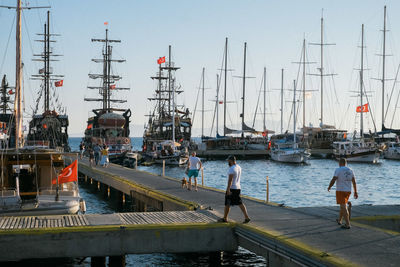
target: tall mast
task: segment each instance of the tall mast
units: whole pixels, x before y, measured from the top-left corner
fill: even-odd
[[[172,135],[173,147],[175,150],[175,86],[172,86],[173,87],[172,90]],[[171,94],[171,56],[171,45],[169,45],[169,62],[168,77],[168,82],[169,94]]]
[[[303,63],[302,61],[303,67],[303,131],[305,128],[306,123],[305,120],[305,90],[306,92],[305,85],[305,80],[306,74],[305,70],[306,60],[306,47],[305,45],[306,41],[304,37],[303,42]]]
[[[282,135],[283,132],[283,92],[284,88],[283,90],[284,78],[284,70],[282,67],[281,72],[281,105],[280,114],[281,112],[280,129]]]
[[[227,65],[227,56],[228,42],[228,38],[226,38],[225,45],[224,65],[224,120],[224,128],[223,132],[225,137],[226,135],[226,103],[227,85],[227,70],[228,72]]]
[[[242,115],[241,113],[242,121],[242,130],[241,137],[244,138],[244,127],[245,107],[245,90],[246,72],[246,56],[247,44],[245,41],[244,46],[244,60],[243,73],[243,77],[242,100]]]
[[[22,98],[21,94],[22,76],[22,71],[21,48],[21,0],[17,0],[17,5],[16,12],[17,10],[16,37],[16,71],[15,92],[15,96],[14,109],[16,124],[16,131],[15,135],[16,139],[16,148],[22,147],[23,139],[22,125],[23,121],[22,112]]]
[[[382,59],[382,122],[381,129],[383,132],[385,123],[384,119],[385,119],[384,113],[385,87],[385,68],[386,50],[386,6],[384,6],[384,19],[383,38]]]
[[[324,22],[323,13],[320,20],[320,43],[309,43],[312,45],[316,45],[320,46],[320,67],[319,69],[320,73],[318,74],[310,74],[312,75],[319,76],[320,78],[321,100],[320,98],[321,103],[320,118],[320,125],[323,126],[324,122],[324,77],[327,76],[332,76],[336,74],[326,74],[324,71],[324,46],[331,45],[336,45],[333,43],[324,43],[324,32],[323,34],[324,28]]]
[[[205,92],[204,83],[204,79],[205,69],[203,66],[202,73],[202,132],[201,136],[204,137],[204,99],[205,95],[204,90]]]
[[[363,138],[363,107],[363,74],[364,68],[363,64],[364,48],[364,24],[362,24],[361,44],[361,56],[360,75],[360,105],[361,109],[360,116],[360,137]]]
[[[220,88],[219,80],[219,76],[218,74],[216,75],[217,81],[217,86],[216,103],[216,136],[220,135],[219,134],[219,86]]]
[[[295,147],[296,143],[296,80],[293,80],[293,147]]]
[[[263,130],[265,133],[266,129],[266,67],[264,67],[264,93],[263,91],[264,95],[263,108]]]

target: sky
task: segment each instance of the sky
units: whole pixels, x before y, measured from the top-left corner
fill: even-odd
[[[125,1],[85,0],[29,0],[22,3],[30,6],[51,5],[51,31],[62,35],[52,45],[54,51],[63,55],[60,61],[53,63],[54,73],[65,75],[63,87],[57,88],[57,94],[66,108],[70,123],[69,130],[70,136],[82,136],[92,109],[101,104],[84,102],[84,97],[96,97],[95,92],[86,88],[94,83],[88,79],[88,73],[100,72],[102,67],[90,60],[101,55],[101,44],[91,42],[91,38],[103,38],[107,26],[111,37],[122,41],[113,48],[114,57],[126,59],[126,63],[113,67],[114,72],[123,75],[123,80],[117,85],[131,88],[130,92],[121,92],[116,98],[126,99],[127,103],[119,107],[132,109],[131,136],[142,136],[147,117],[154,105],[146,99],[153,96],[156,84],[150,77],[156,73],[158,66],[156,61],[158,57],[167,56],[168,46],[172,45],[172,59],[181,69],[176,72],[177,81],[185,92],[176,100],[196,113],[193,128],[193,137],[201,134],[201,107],[194,109],[199,88],[202,68],[205,67],[205,133],[210,134],[216,91],[216,76],[221,67],[225,38],[229,37],[228,58],[228,68],[234,70],[228,73],[227,85],[228,114],[226,126],[237,129],[240,124],[242,80],[234,77],[243,75],[243,46],[246,41],[248,48],[246,74],[256,78],[246,79],[245,123],[251,126],[256,112],[255,129],[262,129],[262,98],[256,113],[257,100],[261,87],[263,68],[267,69],[267,103],[266,107],[267,129],[280,132],[280,92],[282,67],[284,71],[284,89],[283,128],[292,130],[291,113],[293,81],[299,72],[299,65],[294,63],[300,60],[303,39],[306,39],[307,60],[316,64],[307,64],[306,86],[305,121],[307,125],[318,126],[320,115],[320,78],[308,74],[318,73],[320,61],[319,47],[309,44],[320,42],[320,19],[323,12],[324,19],[324,40],[335,45],[325,46],[324,61],[324,72],[338,74],[324,79],[324,123],[352,131],[359,128],[359,115],[354,111],[361,102],[354,91],[359,91],[359,75],[361,24],[365,23],[365,75],[364,80],[371,111],[366,115],[365,130],[374,130],[372,115],[379,131],[381,123],[381,81],[372,79],[382,76],[381,54],[382,46],[383,8],[387,4],[387,53],[386,78],[394,79],[400,57],[397,49],[400,39],[400,17],[394,15],[400,11],[400,1],[358,0],[349,1],[309,0],[300,1],[294,0],[268,1],[264,0],[205,0],[201,1],[171,0]],[[41,52],[41,44],[34,41],[42,30],[46,17],[46,9],[24,10],[22,26],[24,74],[25,124],[29,121],[40,86],[39,82],[28,79],[42,67],[38,62],[32,61],[32,54]],[[6,74],[11,85],[15,83],[15,11],[0,8],[0,76]],[[396,115],[392,121],[399,89],[392,79],[386,82],[386,96],[392,95],[385,124],[400,129],[400,121]],[[300,113],[297,119],[297,130],[303,123],[303,102],[299,100]],[[16,0],[0,0],[0,5],[15,5]],[[297,90],[302,90],[300,76]]]

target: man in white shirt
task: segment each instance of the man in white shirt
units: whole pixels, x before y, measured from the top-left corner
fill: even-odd
[[[241,188],[240,184],[241,172],[241,168],[236,162],[236,158],[232,155],[227,158],[230,167],[228,173],[228,183],[225,196],[225,200],[224,217],[218,220],[220,222],[227,222],[227,218],[230,210],[230,206],[239,205],[240,208],[244,215],[245,219],[243,223],[247,223],[251,221],[248,215],[247,210],[245,206],[242,202],[240,195]]]
[[[354,190],[354,198],[356,199],[358,198],[357,187],[355,177],[353,170],[346,166],[347,162],[345,158],[340,158],[339,163],[339,168],[336,169],[333,177],[330,183],[328,189],[328,193],[336,181],[336,198],[337,204],[340,204],[340,208],[339,219],[336,219],[336,221],[342,228],[346,229],[350,229],[349,210],[348,212],[347,206],[348,200],[351,194],[351,188],[353,184]],[[345,221],[345,225],[342,225],[342,221],[343,217]]]
[[[199,171],[202,167],[202,165],[201,160],[197,157],[196,156],[196,152],[192,152],[192,156],[189,157],[188,164],[188,174],[187,174],[189,179],[188,186],[188,190],[191,190],[192,186],[191,185],[191,177],[193,177],[195,185],[195,191],[198,191],[197,186],[197,179],[199,172]]]

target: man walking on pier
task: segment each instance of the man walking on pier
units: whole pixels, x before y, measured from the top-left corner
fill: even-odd
[[[245,219],[243,223],[247,223],[251,221],[248,215],[247,210],[245,206],[242,202],[240,195],[241,188],[240,184],[241,172],[241,168],[236,162],[235,156],[231,155],[227,159],[230,167],[228,173],[228,183],[225,196],[225,200],[224,217],[218,220],[220,222],[228,222],[227,218],[230,210],[230,206],[239,205],[240,208],[244,215]]]
[[[336,198],[337,204],[340,204],[340,208],[339,219],[336,219],[336,221],[342,228],[346,229],[350,229],[350,224],[349,211],[347,207],[348,200],[351,194],[351,187],[353,184],[354,190],[354,198],[356,199],[358,198],[357,187],[355,177],[353,170],[346,166],[347,162],[345,158],[340,158],[339,163],[339,168],[336,169],[333,177],[330,183],[328,189],[328,193],[336,181]],[[342,221],[343,217],[346,223],[342,226]]]
[[[189,157],[188,164],[188,176],[189,180],[188,185],[188,190],[191,190],[192,188],[191,179],[193,176],[195,187],[195,191],[198,191],[197,186],[197,179],[199,172],[199,171],[202,167],[202,165],[201,160],[197,157],[196,156],[196,152],[192,152],[192,156]]]

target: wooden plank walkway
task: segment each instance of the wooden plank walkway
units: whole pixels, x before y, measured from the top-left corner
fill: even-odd
[[[267,257],[272,250],[279,249],[275,252],[288,256],[293,262],[297,260],[301,262],[304,257],[314,262],[305,265],[328,265],[339,266],[348,265],[377,266],[394,266],[400,262],[400,234],[358,224],[354,224],[351,230],[341,230],[334,220],[337,215],[337,208],[309,208],[297,209],[268,205],[261,201],[250,198],[245,198],[245,202],[252,220],[248,225],[236,225],[237,232],[241,232],[238,244]],[[224,192],[209,188],[200,188],[198,192],[189,191],[181,188],[179,179],[162,177],[145,172],[126,168],[116,165],[111,165],[107,168],[98,167],[89,168],[85,159],[79,163],[80,172],[89,175],[95,179],[102,176],[102,183],[113,185],[118,181],[123,181],[125,185],[130,186],[129,190],[134,190],[138,186],[164,201],[169,197],[182,202],[182,207],[189,209],[195,207],[210,208],[215,215],[221,216],[224,208]],[[370,216],[379,215],[393,215],[400,214],[400,206],[391,206],[383,208],[370,207],[370,212],[367,213],[368,207],[362,207],[353,206],[353,216],[359,211]],[[243,220],[242,214],[238,208],[232,208],[229,218],[239,222]],[[257,239],[265,241],[262,246],[248,240]]]
[[[206,211],[173,211],[169,212],[154,212],[74,215],[36,216],[20,217],[0,217],[0,262],[39,258],[65,258],[114,256],[130,254],[169,253],[229,251],[237,251],[238,245],[232,225],[216,223],[216,216]]]

